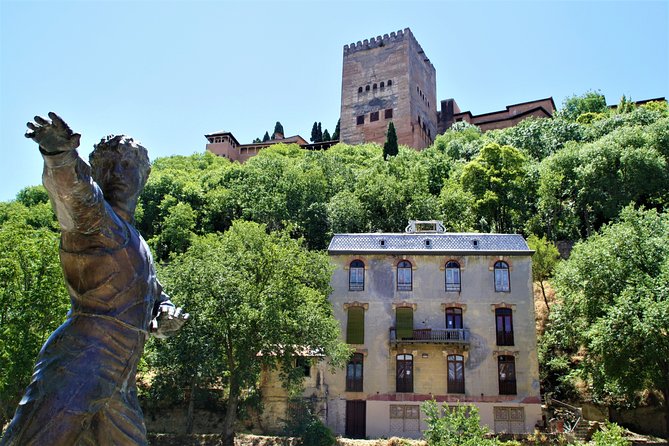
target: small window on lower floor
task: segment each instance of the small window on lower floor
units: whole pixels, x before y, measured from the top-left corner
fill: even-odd
[[[296,367],[302,369],[304,378],[305,377],[310,377],[311,375],[311,359],[306,357],[297,357],[296,360]]]
[[[359,125],[365,124],[364,123],[364,115],[361,115],[356,117],[356,124]]]
[[[379,119],[379,113],[377,110],[376,112],[372,112],[370,115],[370,122],[378,121]]]
[[[389,416],[390,420],[390,434],[403,436],[407,433],[420,433],[420,406],[416,404],[417,405],[390,405],[390,412]]]
[[[385,119],[389,119],[393,118],[393,109],[386,109],[384,115]]]

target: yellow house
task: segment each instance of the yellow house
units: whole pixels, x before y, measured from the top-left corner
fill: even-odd
[[[340,321],[342,337],[355,351],[345,369],[330,373],[321,360],[312,366],[304,396],[312,399],[316,412],[336,434],[352,438],[373,438],[395,436],[419,438],[426,427],[419,407],[422,402],[433,398],[444,405],[472,404],[478,407],[483,423],[496,432],[530,433],[541,420],[541,407],[532,285],[531,251],[522,236],[509,234],[446,233],[440,221],[412,221],[403,233],[336,234],[327,250],[335,267],[331,282],[333,291],[330,297],[335,316]],[[263,393],[274,397],[274,405],[266,403],[268,425],[276,422],[279,396],[271,382],[265,382]]]

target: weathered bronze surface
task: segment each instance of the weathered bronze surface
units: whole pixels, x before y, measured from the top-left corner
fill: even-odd
[[[77,155],[80,135],[73,133],[65,122],[54,113],[49,113],[51,121],[37,116],[25,136],[37,142],[44,159],[43,183],[47,189],[61,228],[60,260],[72,305],[65,322],[49,338],[39,354],[31,382],[0,445],[147,445],[146,430],[138,402],[135,381],[136,369],[149,333],[165,338],[177,331],[189,316],[170,303],[157,279],[150,250],[132,224],[137,200],[149,174],[150,166],[146,150],[126,136],[107,137],[97,144],[90,158],[91,168]]]

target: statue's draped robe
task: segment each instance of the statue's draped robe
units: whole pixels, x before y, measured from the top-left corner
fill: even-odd
[[[62,229],[60,252],[61,263],[72,306],[66,320],[49,338],[39,354],[31,381],[0,446],[19,445],[147,445],[146,432],[136,393],[135,374],[148,334],[150,322],[158,303],[167,299],[158,283],[149,249],[134,227],[118,216],[105,200],[99,186],[91,179],[89,166],[80,159],[75,150],[54,155],[43,154],[45,162],[43,180]]]

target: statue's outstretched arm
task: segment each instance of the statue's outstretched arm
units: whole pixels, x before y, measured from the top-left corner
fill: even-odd
[[[76,149],[80,143],[80,134],[74,133],[66,123],[55,113],[49,112],[50,121],[40,116],[35,116],[34,121],[27,124],[28,130],[25,135],[37,143],[44,159],[43,183],[49,194],[54,211],[63,230],[92,234],[104,228],[114,224],[106,206],[102,192],[92,179],[90,167],[78,155]]]

